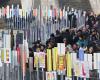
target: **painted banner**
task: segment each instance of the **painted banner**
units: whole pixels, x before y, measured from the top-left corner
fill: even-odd
[[[47,71],[52,71],[52,56],[51,49],[47,49]]]
[[[65,56],[61,55],[63,56],[58,56],[58,70],[59,70],[63,71],[65,68]]]
[[[45,68],[45,53],[43,52],[39,52],[39,67],[44,68]]]
[[[11,49],[9,48],[4,48],[4,63],[11,63]]]
[[[34,67],[39,67],[38,63],[39,65],[39,56],[38,52],[34,52]]]
[[[68,51],[67,53],[66,56],[67,62],[66,60],[67,64],[67,77],[72,77],[72,66],[71,55]]]
[[[1,49],[1,61],[4,62],[4,49]]]
[[[34,67],[46,68],[45,67],[45,53],[43,52],[34,52]]]
[[[46,72],[46,80],[57,80],[57,75],[55,71],[51,71],[53,72]]]
[[[54,71],[57,70],[57,66],[58,58],[58,50],[56,46],[54,49],[53,47],[53,55],[52,53],[53,61],[53,69]]]
[[[72,69],[74,64],[77,60],[77,53],[71,53],[71,55],[72,67]]]
[[[74,76],[80,76],[80,71],[81,67],[80,66],[80,62],[78,61],[77,60],[74,64]]]

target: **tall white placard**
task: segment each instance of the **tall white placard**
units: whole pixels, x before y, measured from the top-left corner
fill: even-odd
[[[92,70],[92,54],[88,54],[88,57],[89,69]]]
[[[97,53],[94,53],[94,69],[98,69],[97,66]]]

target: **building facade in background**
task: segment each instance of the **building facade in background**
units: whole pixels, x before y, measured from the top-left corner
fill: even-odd
[[[10,4],[14,3],[12,4],[18,4],[22,5],[23,9],[24,8],[28,7],[26,8],[32,7],[37,8],[39,5],[44,6],[48,6],[48,8],[51,4],[52,5],[55,7],[60,7],[69,6],[77,8],[86,9],[91,9],[91,5],[90,5],[89,1],[93,1],[91,0],[10,0],[10,1],[9,5]]]
[[[63,8],[64,6],[68,7],[67,6],[73,7],[77,9],[89,10],[93,10],[94,12],[99,14],[100,13],[99,9],[98,11],[97,8],[100,9],[100,4],[99,6],[100,0],[94,0],[96,1],[92,0],[10,0],[9,4],[11,5],[12,4],[20,4],[20,8],[21,7],[26,10],[28,11],[33,8],[38,8],[40,4],[42,7],[42,8],[46,6],[50,7],[52,5],[54,7],[60,8],[59,7]]]
[[[10,5],[14,4],[15,5],[19,4],[21,8],[21,0],[10,0],[8,4]]]

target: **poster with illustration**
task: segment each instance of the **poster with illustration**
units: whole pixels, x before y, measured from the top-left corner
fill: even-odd
[[[45,68],[45,53],[43,52],[39,52],[39,67],[41,68]]]
[[[11,63],[11,49],[9,48],[4,48],[4,63]]]
[[[57,80],[57,75],[55,71],[51,71],[53,72],[46,72],[46,80]]]
[[[36,52],[34,52],[34,67],[38,67],[39,65],[38,66],[39,62],[39,54]]]

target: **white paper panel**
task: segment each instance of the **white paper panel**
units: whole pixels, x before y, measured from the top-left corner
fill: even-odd
[[[84,61],[88,61],[88,55],[86,54],[84,54]]]
[[[88,54],[88,59],[89,65],[89,69],[92,70],[92,54]]]
[[[94,69],[97,69],[97,53],[94,53]]]
[[[65,55],[65,44],[63,43],[61,43],[61,54],[64,55]]]

